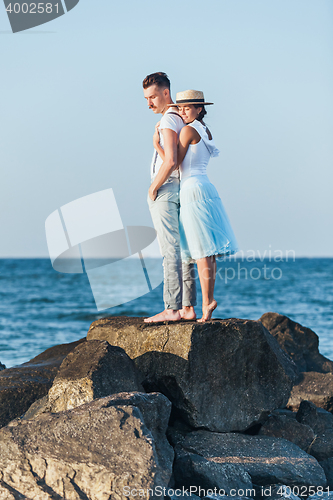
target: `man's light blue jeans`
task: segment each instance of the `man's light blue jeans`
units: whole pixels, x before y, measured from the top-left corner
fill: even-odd
[[[163,297],[166,309],[180,310],[184,306],[192,306],[196,305],[196,295],[195,274],[194,264],[182,263],[181,259],[179,227],[179,179],[171,177],[159,188],[155,202],[148,197],[148,203],[154,226],[156,231],[160,249],[163,258],[164,276],[164,288]]]

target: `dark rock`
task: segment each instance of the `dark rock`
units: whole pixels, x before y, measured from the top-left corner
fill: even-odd
[[[301,374],[299,379],[293,387],[287,406],[296,412],[302,400],[308,400],[313,402],[317,406],[329,411],[333,411],[333,373],[326,373],[309,372]]]
[[[310,426],[317,434],[322,433],[329,428],[333,428],[333,415],[329,412],[318,407],[310,401],[302,401],[299,408],[298,412],[296,414],[296,418],[298,422],[303,423]]]
[[[0,371],[4,370],[5,368],[6,370],[6,366],[0,362]]]
[[[277,313],[269,312],[262,315],[259,320],[270,332],[277,340],[286,353],[291,357],[297,366],[300,372],[313,371],[323,373],[333,372],[333,362],[319,353],[319,339],[315,332],[293,321],[289,318]]]
[[[302,450],[307,451],[315,439],[315,434],[310,426],[298,422],[294,416],[291,417],[285,414],[280,415],[272,413],[262,426],[258,434],[263,435],[286,439],[300,447]]]
[[[326,478],[323,470],[315,459],[303,451],[294,444],[284,439],[265,436],[254,436],[232,433],[215,433],[202,430],[198,430],[188,434],[182,444],[182,450],[200,455],[206,459],[221,464],[232,464],[245,467],[243,468],[251,477],[253,484],[260,485],[285,484],[289,485],[326,486]]]
[[[90,328],[86,339],[103,339],[114,345],[122,346],[143,374],[143,385],[146,391],[160,391],[170,399],[184,420],[193,427],[203,427],[216,431],[245,430],[262,419],[272,410],[286,405],[295,376],[295,366],[273,338],[260,322],[234,319],[218,320],[203,324],[195,322],[182,322],[166,324],[147,324],[141,318],[115,317],[95,321]]]
[[[103,398],[70,410],[53,414],[44,414],[32,420],[24,420],[13,422],[0,431],[0,498],[8,498],[15,491],[15,498],[38,498],[49,499],[66,498],[103,500],[107,498],[122,498],[126,496],[123,488],[153,488],[157,486],[168,487],[163,477],[171,476],[171,469],[162,471],[157,456],[153,435],[145,424],[143,415],[138,407],[130,405],[113,405],[112,398]],[[159,395],[143,395],[149,405],[152,399],[162,399]]]
[[[193,453],[187,452],[180,448],[176,451],[176,457],[174,465],[174,476],[177,488],[183,487],[188,488],[192,486],[200,488],[203,490],[216,489],[219,495],[230,495],[230,490],[235,490],[240,489],[252,491],[252,483],[251,478],[242,465],[232,464],[221,464],[207,459],[202,456]]]
[[[144,391],[138,380],[138,374],[133,362],[122,348],[115,346],[111,346],[107,341],[94,340],[79,345],[66,357],[62,363],[48,395],[50,412],[54,412],[72,409],[80,405],[98,398],[121,392]]]
[[[322,467],[323,467],[327,480],[328,488],[329,486],[330,490],[333,490],[333,457],[332,457],[325,460],[319,462]]]
[[[86,340],[82,339],[68,344],[57,345],[48,349],[28,362],[21,365],[0,371],[0,427],[7,425],[12,420],[20,416],[27,411],[34,402],[47,394],[63,360],[74,348]]]
[[[318,461],[322,461],[333,456],[333,415],[325,410],[316,407],[312,402],[306,401],[302,401],[296,416],[296,419],[301,423],[310,426],[313,430],[315,434],[315,438],[309,448],[308,452],[315,457]]]
[[[193,431],[194,429],[186,424],[185,422],[176,420],[176,422],[175,420],[171,426],[169,422],[169,426],[167,430],[167,438],[174,448],[175,447],[183,441],[188,433]]]
[[[296,418],[296,412],[293,411],[285,408],[278,408],[280,409],[276,409],[271,412],[272,415],[276,415],[281,416],[285,415],[287,417],[295,420]]]

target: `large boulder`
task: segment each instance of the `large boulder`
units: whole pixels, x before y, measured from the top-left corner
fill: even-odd
[[[28,362],[21,365],[0,371],[0,428],[6,425],[12,420],[25,413],[34,402],[47,394],[59,369],[60,366],[66,356],[78,345],[85,342],[85,338],[75,342],[55,346],[48,349]]]
[[[144,391],[139,381],[137,370],[133,362],[122,348],[115,346],[111,346],[107,341],[93,340],[79,345],[66,357],[62,363],[48,395],[48,411],[56,412],[74,408],[80,405],[98,398],[121,392]]]
[[[4,370],[5,368],[6,370],[6,366],[0,362],[0,371]]]
[[[286,439],[300,447],[303,450],[307,452],[315,439],[315,434],[312,428],[308,425],[298,422],[294,413],[290,412],[290,415],[285,413],[281,414],[277,411],[270,414],[266,422],[264,423],[259,431],[258,435],[263,435]]]
[[[181,445],[184,450],[201,456],[208,460],[220,464],[235,464],[242,467],[251,477],[254,484],[262,486],[276,484],[315,486],[326,486],[326,479],[323,469],[314,458],[303,451],[297,446],[284,439],[265,436],[255,436],[233,433],[215,433],[199,429],[188,434]]]
[[[331,373],[305,372],[300,374],[297,384],[294,385],[288,402],[287,407],[294,411],[298,410],[301,401],[306,400],[313,402],[317,406],[329,411],[333,411],[333,374]]]
[[[156,450],[155,441],[138,406],[130,404],[131,400],[124,397],[123,404],[109,398],[98,399],[71,410],[54,414],[44,414],[32,420],[15,421],[0,431],[0,498],[8,499],[27,498],[53,499],[60,498],[105,500],[107,498],[125,498],[127,491],[143,489],[147,495],[147,488],[166,487],[171,474],[171,468],[162,470]],[[145,395],[140,402],[141,407],[150,405],[152,400],[159,401],[157,406],[161,405],[161,395]],[[170,409],[170,405],[164,397],[164,404]],[[146,420],[150,411],[149,407],[146,414]]]
[[[214,431],[243,431],[264,418],[268,412],[278,407],[284,407],[287,403],[295,376],[295,366],[276,341],[263,326],[261,322],[235,319],[217,320],[203,324],[195,322],[181,322],[165,324],[145,324],[141,318],[113,317],[95,321],[91,326],[87,335],[87,340],[98,339],[107,340],[110,344],[122,347],[133,360],[143,375],[142,383],[146,391],[159,391],[167,396],[185,421],[193,427],[204,427]]]
[[[315,332],[310,329],[305,327],[285,316],[277,313],[269,312],[262,315],[259,320],[277,340],[282,348],[293,360],[297,366],[300,372],[304,372],[311,371],[323,373],[333,373],[333,362],[319,353],[319,339]]]
[[[109,406],[122,405],[129,405],[137,407],[142,413],[145,423],[151,432],[154,438],[156,451],[161,469],[161,474],[167,484],[169,479],[174,457],[174,452],[172,447],[166,437],[171,410],[171,403],[165,396],[160,393],[152,393],[148,394],[139,392],[124,392],[111,395],[107,400]],[[49,413],[51,410],[48,395],[33,403],[29,409],[19,420],[28,420],[35,419],[43,413]],[[98,398],[96,405],[99,406],[100,402]]]

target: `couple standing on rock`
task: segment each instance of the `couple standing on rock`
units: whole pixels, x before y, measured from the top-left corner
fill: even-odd
[[[163,114],[161,120],[157,123],[153,139],[155,149],[151,166],[151,184],[148,195],[148,203],[163,259],[164,275],[164,296],[165,310],[143,321],[148,322],[177,321],[181,319],[195,320],[196,291],[194,271],[194,262],[196,262],[202,291],[202,318],[197,321],[209,321],[217,304],[214,298],[214,290],[216,271],[216,256],[232,254],[238,250],[237,243],[228,218],[216,189],[210,182],[206,174],[206,170],[210,157],[218,156],[219,152],[214,143],[212,135],[202,119],[206,114],[205,106],[213,103],[206,102],[201,91],[189,90],[177,93],[175,103],[171,100],[170,89],[170,81],[165,73],[159,72],[148,75],[143,81],[144,96],[150,109],[156,114]]]

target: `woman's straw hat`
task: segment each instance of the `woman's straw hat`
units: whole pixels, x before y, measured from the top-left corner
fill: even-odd
[[[190,104],[195,104],[210,105],[215,104],[210,102],[205,102],[204,95],[202,91],[192,90],[185,90],[187,91],[178,92],[176,95],[176,102],[172,104],[167,105],[170,106]]]

